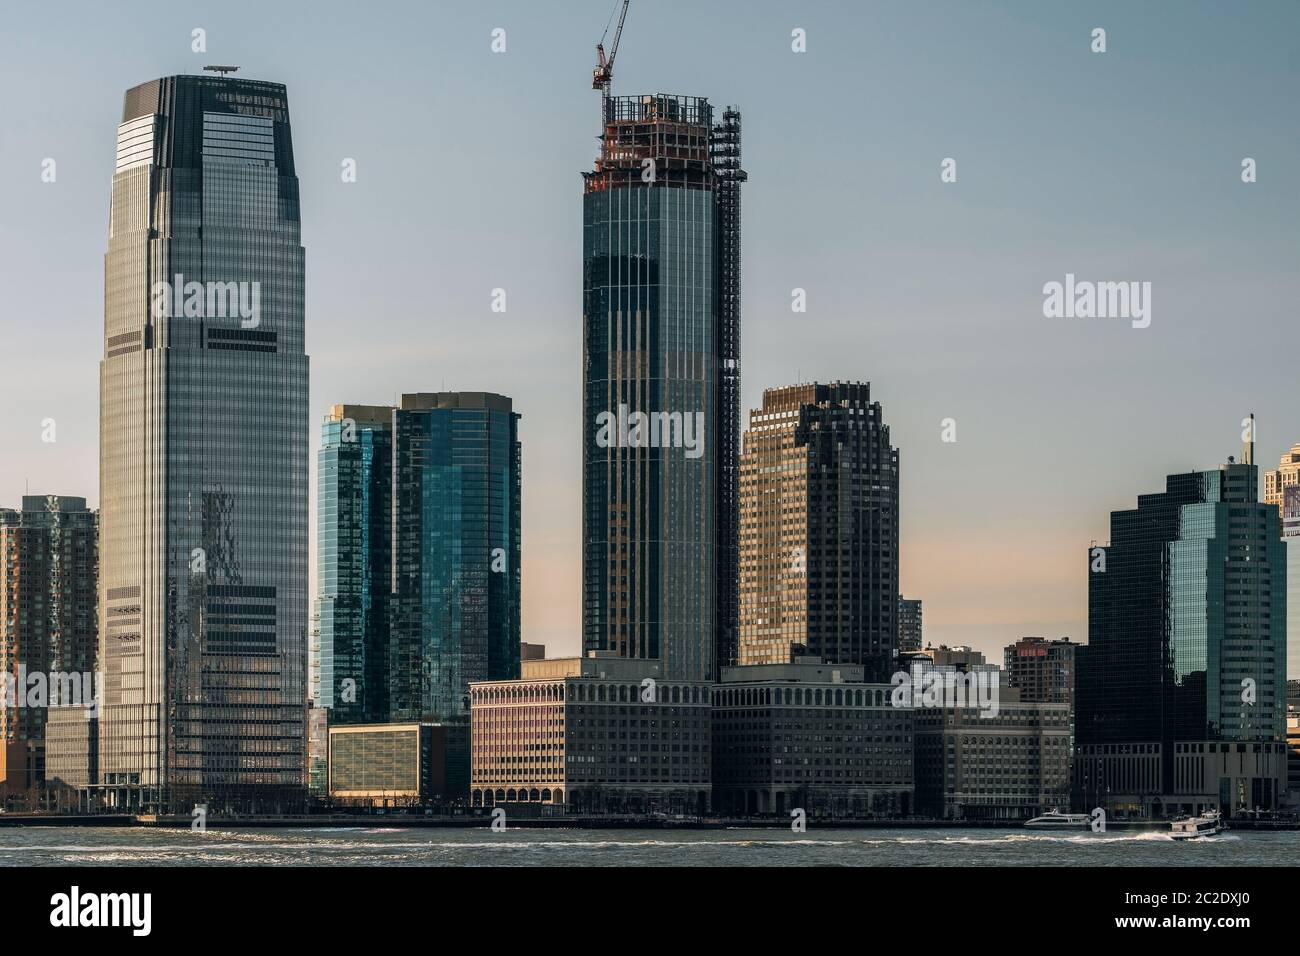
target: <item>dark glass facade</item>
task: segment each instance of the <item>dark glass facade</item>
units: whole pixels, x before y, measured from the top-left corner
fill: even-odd
[[[107,697],[100,720],[100,771],[110,804],[185,809],[196,803],[265,807],[298,799],[303,787],[306,692],[308,363],[304,350],[304,257],[286,91],[282,84],[209,76],[174,76],[143,84],[126,92],[118,142],[105,269],[105,349],[101,367],[101,513],[100,652]]]
[[[386,721],[388,607],[391,584],[392,460],[392,409],[388,406],[334,405],[322,428],[322,443],[318,452],[317,551],[319,655],[315,664],[316,702],[329,710],[333,725]]]
[[[601,155],[593,171],[584,174],[584,465],[583,596],[584,648],[662,662],[669,679],[708,679],[734,653],[735,605],[736,454],[739,410],[739,187],[741,182],[739,114],[730,110],[716,127],[706,99],[661,95],[605,98]],[[652,436],[626,426],[646,415]]]
[[[738,663],[739,459],[741,440],[741,186],[749,178],[741,166],[741,115],[729,107],[712,130],[711,158],[716,178],[715,246],[716,346],[718,363],[717,406],[718,471],[715,544],[717,568],[715,587],[715,680],[721,675],[721,668]]]
[[[387,720],[469,720],[469,681],[515,679],[519,674],[521,449],[518,437],[518,416],[505,396],[467,392],[405,395],[393,413],[392,528],[392,586],[386,674]]]
[[[1112,512],[1110,544],[1089,551],[1089,644],[1077,650],[1077,737],[1081,755],[1139,757],[1151,767],[1127,782],[1083,777],[1077,782],[1087,794],[1120,790],[1168,795],[1222,790],[1223,805],[1270,806],[1278,798],[1268,759],[1284,738],[1286,623],[1286,556],[1277,507],[1258,502],[1256,465],[1228,463],[1217,470],[1168,476],[1165,492],[1139,496],[1137,509]],[[1234,781],[1226,763],[1202,770],[1205,754],[1224,761],[1238,750],[1255,758],[1261,769],[1244,771],[1245,781]],[[1084,764],[1101,774],[1100,763]]]

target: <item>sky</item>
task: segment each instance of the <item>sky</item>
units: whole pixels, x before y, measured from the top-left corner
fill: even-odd
[[[1166,474],[1213,467],[1240,451],[1242,417],[1258,416],[1257,461],[1269,468],[1300,436],[1296,311],[1300,296],[1300,128],[1294,111],[1300,71],[1300,3],[1279,2],[821,2],[632,0],[614,77],[613,92],[698,94],[743,112],[743,409],[758,407],[763,388],[816,380],[869,380],[901,455],[902,593],[923,599],[927,641],[972,645],[1000,661],[1002,647],[1024,634],[1086,639],[1086,551],[1108,537],[1108,515],[1163,487]],[[23,492],[97,497],[98,363],[102,353],[103,269],[115,134],[126,88],[214,63],[240,65],[239,76],[287,83],[307,259],[307,348],[311,361],[311,448],[331,403],[392,403],[401,392],[478,389],[511,395],[523,421],[523,638],[563,655],[580,647],[581,459],[581,173],[595,158],[600,103],[589,77],[614,2],[185,2],[11,4],[0,37],[0,80],[8,91],[0,150],[0,506],[16,506]],[[1150,282],[1150,327],[1121,318],[1046,318],[1044,284],[1077,280]],[[792,312],[792,289],[806,290],[806,312]],[[506,289],[506,313],[490,309],[495,288]],[[342,182],[343,160],[356,160],[356,182]],[[943,160],[955,160],[956,181],[940,181]],[[1256,182],[1242,182],[1243,159],[1255,160]],[[205,30],[206,52],[191,51],[194,29]],[[1105,29],[1106,51],[1093,52],[1095,28]]]

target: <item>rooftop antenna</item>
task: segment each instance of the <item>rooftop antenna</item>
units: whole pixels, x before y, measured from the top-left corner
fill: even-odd
[[[1249,465],[1254,465],[1255,425],[1255,418],[1253,412],[1249,414],[1248,430],[1243,443],[1243,463]]]
[[[204,70],[219,73],[224,77],[230,73],[237,72],[240,68],[239,66],[219,65],[208,65],[203,67]]]

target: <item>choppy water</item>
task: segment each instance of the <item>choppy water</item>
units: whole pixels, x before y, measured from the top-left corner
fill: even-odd
[[[0,866],[310,865],[499,866],[780,866],[1003,865],[1026,866],[1300,866],[1300,832],[1230,832],[1197,841],[1175,841],[1161,832],[1049,833],[1008,830],[814,830],[802,834],[768,829],[691,830],[534,830],[345,828],[276,829],[194,832],[183,830],[119,828],[0,828]]]

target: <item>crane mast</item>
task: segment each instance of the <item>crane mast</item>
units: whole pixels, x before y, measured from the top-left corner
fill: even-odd
[[[621,12],[607,60],[603,41],[608,34],[608,25],[600,43],[597,44],[597,66],[593,69],[592,88],[602,92],[602,107],[610,92],[614,64],[622,34],[630,0],[623,0]]]

